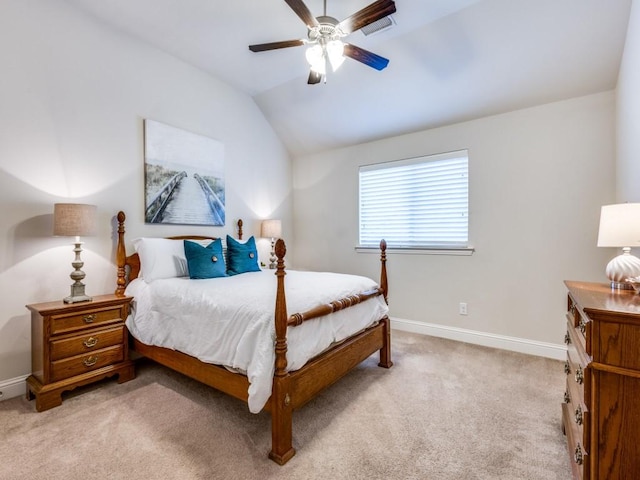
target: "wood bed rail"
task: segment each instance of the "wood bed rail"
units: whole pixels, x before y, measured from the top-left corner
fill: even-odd
[[[332,302],[328,304],[323,304],[313,308],[305,312],[292,314],[289,318],[287,324],[290,327],[301,325],[303,322],[324,316],[358,304],[370,298],[383,294],[383,288],[376,288],[367,291],[346,297]]]

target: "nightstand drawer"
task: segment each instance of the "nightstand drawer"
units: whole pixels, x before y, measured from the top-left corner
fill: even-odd
[[[72,315],[53,315],[51,318],[51,335],[53,335],[70,332],[80,329],[107,324],[119,321],[123,321],[120,307],[113,307],[100,310],[94,308],[90,310],[83,311]]]
[[[58,340],[51,341],[50,352],[51,361],[54,361],[73,356],[94,351],[111,346],[124,343],[124,326],[98,330],[92,330],[83,334]]]
[[[56,381],[82,374],[96,369],[122,361],[124,358],[124,349],[122,344],[115,346],[106,348],[89,353],[61,360],[51,362],[51,369],[52,381]]]

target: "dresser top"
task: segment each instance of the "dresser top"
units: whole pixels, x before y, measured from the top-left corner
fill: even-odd
[[[577,304],[584,310],[615,312],[631,315],[637,315],[640,321],[640,295],[633,290],[624,290],[612,289],[609,284],[574,281],[564,281],[565,284]]]
[[[66,304],[61,300],[47,302],[36,304],[25,305],[29,310],[41,313],[42,314],[54,314],[62,311],[68,313],[90,309],[100,308],[127,303],[132,300],[132,297],[124,296],[117,296],[113,294],[108,294],[104,295],[93,296],[93,299],[90,301]]]

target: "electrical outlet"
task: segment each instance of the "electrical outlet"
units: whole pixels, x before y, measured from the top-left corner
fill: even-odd
[[[459,305],[459,314],[462,315],[467,315],[468,313],[467,307],[467,303],[465,302],[460,302]]]

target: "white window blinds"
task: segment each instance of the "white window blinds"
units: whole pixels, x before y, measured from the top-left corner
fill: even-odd
[[[360,167],[359,176],[359,241],[361,247],[376,247],[383,237],[391,248],[444,248],[467,247],[468,241],[468,152],[465,150]]]

